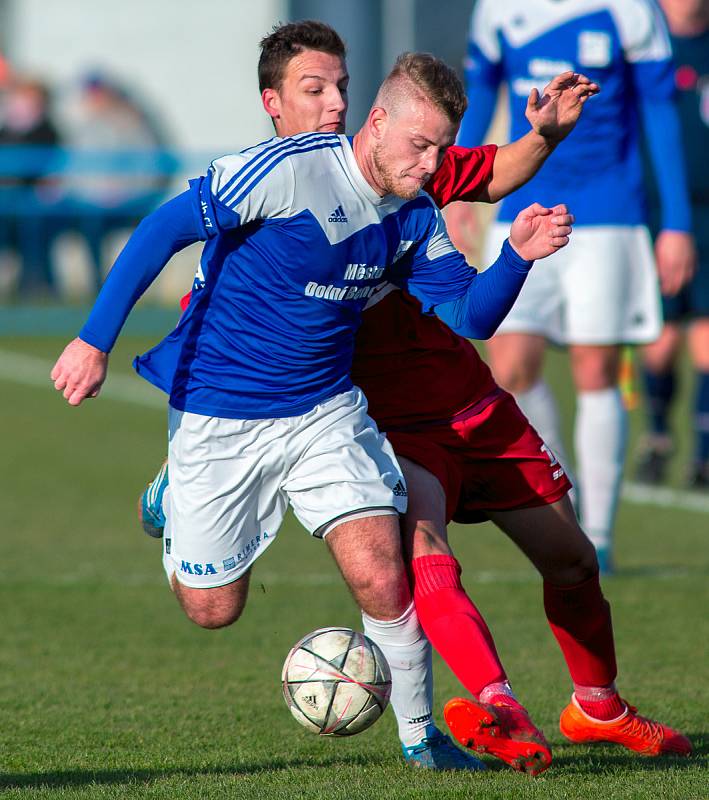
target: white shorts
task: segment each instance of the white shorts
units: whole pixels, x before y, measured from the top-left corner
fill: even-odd
[[[649,232],[644,226],[593,226],[574,230],[566,247],[549,257],[535,263],[512,309],[498,329],[499,333],[528,333],[541,335],[558,344],[595,344],[646,343],[654,341],[660,334],[662,319],[659,286]],[[503,242],[509,235],[510,223],[495,223],[490,229],[486,240],[484,264],[491,264],[497,259]]]
[[[290,502],[299,521],[315,536],[322,537],[346,519],[403,513],[406,509],[407,495],[403,476],[389,443],[367,414],[367,403],[362,391],[356,388],[332,398],[303,415],[286,418],[251,420],[215,418],[169,409],[169,458],[170,484],[165,496],[164,566],[169,577],[174,571],[181,584],[201,589],[225,585],[241,577],[274,540]]]

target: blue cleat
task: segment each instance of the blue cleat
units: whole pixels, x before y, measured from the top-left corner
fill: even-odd
[[[168,472],[168,462],[166,458],[155,478],[148,485],[139,500],[139,518],[145,533],[150,536],[158,539],[162,538],[166,521],[162,505],[164,492],[169,483]]]
[[[409,747],[402,745],[403,754],[407,763],[414,767],[442,771],[440,770],[480,771],[485,770],[485,765],[475,757],[461,750],[453,744],[450,738],[441,732],[434,724],[426,726],[426,735],[419,744]]]

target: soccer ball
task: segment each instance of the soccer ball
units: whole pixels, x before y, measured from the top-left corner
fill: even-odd
[[[378,646],[363,634],[347,628],[331,627],[316,630],[297,642],[286,658],[282,673],[282,684],[284,699],[295,719],[307,729],[320,735],[339,736],[350,736],[365,730],[378,719],[388,704],[391,691],[391,675],[388,663]]]

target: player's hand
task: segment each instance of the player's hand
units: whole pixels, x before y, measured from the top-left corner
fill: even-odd
[[[574,218],[563,203],[552,208],[547,208],[536,203],[518,214],[511,227],[509,239],[510,244],[520,257],[526,260],[537,260],[550,255],[568,244]]]
[[[455,248],[464,254],[470,260],[479,245],[480,240],[478,220],[472,203],[456,202],[448,205],[443,212],[449,237]]]
[[[555,143],[559,142],[569,134],[580,117],[584,103],[600,91],[600,86],[582,74],[567,71],[555,77],[544,89],[541,95],[535,87],[530,93],[525,114],[534,131],[543,137]]]
[[[80,339],[76,338],[69,343],[57,361],[50,374],[56,389],[61,392],[70,405],[77,406],[86,398],[92,398],[97,396],[106,376],[108,360],[108,355]]]
[[[690,281],[694,274],[696,268],[697,256],[693,235],[682,231],[664,230],[659,233],[655,242],[655,254],[662,295],[674,296]]]

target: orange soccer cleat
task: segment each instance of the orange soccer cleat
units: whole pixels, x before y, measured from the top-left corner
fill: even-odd
[[[501,701],[487,705],[471,699],[453,698],[444,706],[444,717],[455,739],[464,746],[480,753],[487,753],[500,759],[517,770],[532,775],[538,775],[550,766],[552,759],[551,750],[542,732],[534,724],[522,706],[507,704]]]
[[[600,721],[589,716],[580,708],[574,694],[572,700],[562,712],[559,725],[562,734],[571,741],[577,743],[609,742],[618,744],[646,756],[658,756],[664,754],[670,754],[688,756],[692,750],[691,742],[682,734],[667,726],[639,715],[636,708],[624,702],[627,708],[619,718],[609,721]]]

